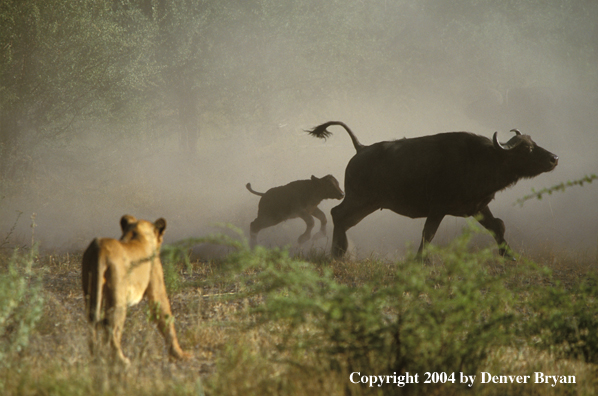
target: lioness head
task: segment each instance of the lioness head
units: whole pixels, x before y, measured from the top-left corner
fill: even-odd
[[[162,218],[157,219],[154,223],[144,220],[139,220],[130,215],[125,215],[121,218],[120,223],[122,234],[120,241],[127,242],[136,239],[142,239],[147,242],[151,243],[155,241],[154,249],[159,249],[163,241],[163,236],[166,226],[166,220]]]

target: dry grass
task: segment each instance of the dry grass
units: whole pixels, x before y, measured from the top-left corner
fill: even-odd
[[[147,306],[144,302],[129,310],[123,338],[123,350],[132,362],[130,369],[124,370],[105,361],[92,361],[87,346],[87,325],[84,318],[82,294],[80,283],[80,255],[40,255],[36,269],[43,274],[44,313],[31,337],[30,347],[15,357],[9,368],[0,371],[0,384],[4,395],[218,395],[284,394],[293,395],[357,395],[391,393],[398,391],[429,394],[528,395],[597,395],[598,385],[596,366],[577,360],[557,359],[548,352],[539,350],[525,342],[495,349],[483,364],[484,370],[495,375],[532,375],[537,370],[549,375],[576,375],[577,384],[552,386],[545,384],[479,384],[480,373],[464,373],[478,376],[473,389],[457,384],[433,385],[417,384],[400,388],[387,385],[383,388],[371,388],[350,383],[346,366],[333,367],[307,352],[300,358],[302,365],[286,364],[283,354],[275,353],[280,345],[279,331],[269,331],[268,327],[247,327],[253,321],[248,309],[261,303],[259,298],[237,300],[234,287],[224,284],[205,285],[200,282],[219,272],[219,262],[194,262],[191,274],[183,274],[183,289],[170,295],[181,346],[195,356],[189,362],[173,362],[168,359],[161,336],[147,320]],[[315,260],[317,269],[331,268],[336,281],[354,287],[375,280],[381,285],[391,283],[396,276],[397,264],[375,260],[349,261],[332,261],[318,256]],[[598,266],[592,258],[574,257],[560,258],[555,254],[534,258],[553,270],[557,280],[565,285],[575,285]],[[489,270],[500,274],[506,264],[498,260],[488,264]],[[540,276],[529,280],[545,287],[552,287]],[[362,373],[384,375],[391,373]],[[284,326],[274,322],[271,326]]]

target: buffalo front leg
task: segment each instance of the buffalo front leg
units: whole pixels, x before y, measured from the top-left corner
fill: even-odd
[[[299,217],[305,222],[307,227],[305,232],[298,238],[298,244],[301,245],[311,238],[311,232],[314,226],[314,221],[312,215],[306,212],[300,212]]]
[[[484,227],[491,232],[499,248],[499,254],[504,257],[508,259],[515,260],[511,253],[512,252],[505,239],[504,240],[505,227],[504,223],[501,219],[494,217],[490,210],[488,206],[487,206],[479,212],[476,216],[479,223]]]
[[[326,235],[326,231],[327,219],[323,211],[316,207],[312,214],[312,216],[316,217],[320,222],[321,224],[319,232],[312,238],[317,239],[327,236]]]
[[[444,217],[443,213],[442,215],[432,215],[428,216],[424,225],[421,242],[416,256],[419,260],[423,258],[425,262],[428,262],[427,258],[424,257],[423,252],[427,245],[431,242],[435,235],[437,231],[440,224]]]
[[[151,311],[151,317],[156,323],[160,332],[164,338],[171,356],[178,359],[187,359],[191,356],[182,350],[179,344],[176,333],[174,323],[174,317],[172,314],[164,282],[162,266],[158,258],[153,264],[150,277],[150,282],[146,291]]]
[[[342,203],[331,210],[334,225],[332,247],[332,256],[335,258],[341,258],[346,253],[348,246],[346,231],[360,222],[361,220],[374,211],[379,208],[379,206],[368,204],[364,204],[346,197]]]

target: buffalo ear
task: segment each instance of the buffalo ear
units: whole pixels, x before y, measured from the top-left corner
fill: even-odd
[[[155,228],[158,232],[158,236],[162,236],[166,227],[166,220],[163,218],[159,218],[154,222],[154,226]]]
[[[120,221],[121,230],[122,230],[124,234],[125,231],[129,225],[136,222],[137,220],[134,216],[128,215],[123,215]]]

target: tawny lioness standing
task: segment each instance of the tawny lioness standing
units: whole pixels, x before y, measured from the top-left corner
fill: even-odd
[[[87,316],[91,326],[90,348],[93,355],[98,344],[97,335],[98,330],[103,330],[115,354],[127,366],[130,360],[124,356],[121,347],[121,338],[126,316],[127,307],[139,303],[144,296],[148,298],[152,312],[151,318],[156,321],[159,330],[164,337],[171,356],[178,359],[188,359],[190,355],[184,352],[179,345],[175,330],[173,317],[163,278],[163,270],[160,258],[160,249],[166,224],[162,217],[153,223],[124,214],[120,221],[122,232],[120,240],[106,238],[94,239],[84,253],[82,261],[82,283]]]

